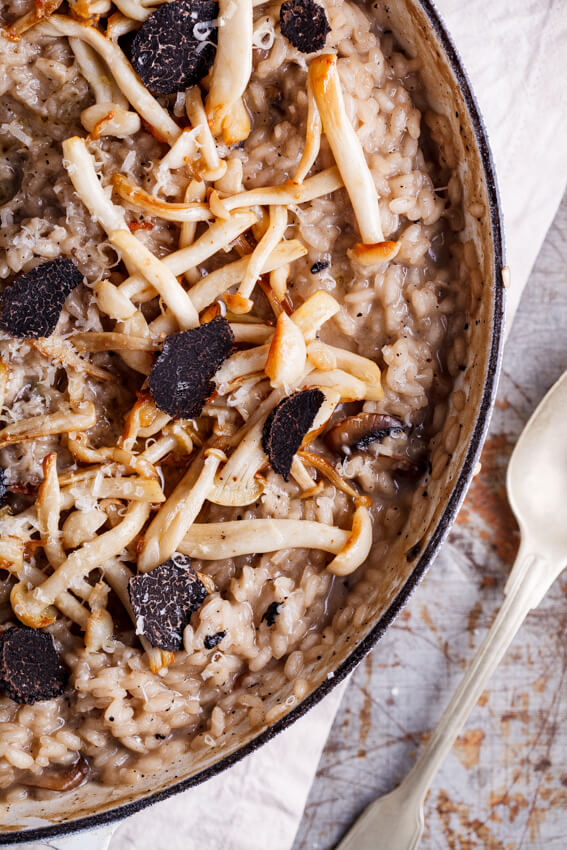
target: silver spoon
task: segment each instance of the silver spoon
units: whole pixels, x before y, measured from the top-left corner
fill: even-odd
[[[520,436],[509,463],[507,474],[507,494],[521,530],[521,546],[506,585],[503,605],[433,733],[410,772],[395,790],[370,804],[335,850],[415,850],[420,842],[424,824],[423,804],[431,783],[490,678],[529,612],[538,605],[567,563],[567,525],[564,512],[567,491],[567,372],[565,372],[540,403]]]

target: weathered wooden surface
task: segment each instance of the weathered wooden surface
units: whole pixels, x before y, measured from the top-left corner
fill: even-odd
[[[501,603],[504,582],[517,551],[519,535],[505,496],[505,468],[516,439],[540,398],[567,367],[567,194],[531,276],[507,344],[497,404],[482,460],[482,471],[474,482],[447,543],[401,616],[354,674],[327,743],[293,850],[328,850],[371,800],[393,788],[408,771],[418,748],[436,722]],[[567,574],[560,578],[537,610],[531,613],[475,710],[435,782],[426,804],[423,849],[482,850],[566,850],[567,840]]]

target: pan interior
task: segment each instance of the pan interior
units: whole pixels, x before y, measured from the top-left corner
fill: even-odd
[[[351,670],[386,627],[428,565],[459,504],[472,473],[489,414],[498,362],[502,320],[501,285],[502,250],[497,194],[484,132],[460,65],[429,4],[402,0],[389,5],[390,26],[409,57],[420,56],[421,70],[432,108],[444,118],[439,131],[457,162],[463,190],[464,227],[461,239],[471,247],[462,256],[473,274],[468,310],[467,366],[457,376],[449,399],[445,423],[430,445],[430,467],[423,484],[415,492],[409,522],[374,575],[372,586],[368,588],[366,612],[356,626],[351,622],[318,659],[311,661],[302,674],[311,684],[311,691],[299,705],[293,698],[291,681],[270,697],[265,709],[283,704],[288,710],[268,729],[251,728],[246,718],[213,747],[192,751],[173,764],[144,777],[134,788],[89,785],[51,800],[10,803],[4,811],[2,844],[16,840],[15,830],[25,830],[27,840],[38,835],[35,831],[48,825],[74,823],[97,814],[92,823],[114,811],[116,817],[164,795],[197,782],[222,769],[274,734],[314,703]]]

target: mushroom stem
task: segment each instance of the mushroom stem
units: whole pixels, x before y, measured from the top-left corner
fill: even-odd
[[[227,163],[220,159],[207,119],[202,100],[200,87],[196,85],[186,90],[186,112],[193,128],[198,130],[198,141],[205,168],[201,170],[203,179],[213,182],[222,178],[227,170]]]
[[[278,205],[269,207],[269,226],[256,247],[248,263],[245,275],[238,289],[238,296],[248,299],[252,292],[260,274],[272,252],[284,237],[288,222],[287,207]]]
[[[240,282],[243,278],[251,258],[249,254],[212,272],[204,277],[190,289],[189,293],[192,300],[199,312],[209,305],[230,288]],[[308,250],[297,240],[293,239],[286,242],[281,242],[271,253],[265,261],[260,274],[269,272],[283,265],[284,266],[305,255]]]
[[[54,15],[40,25],[42,33],[60,36],[77,37],[90,45],[101,57],[112,70],[113,76],[118,86],[128,101],[134,108],[154,129],[159,136],[170,144],[174,143],[182,131],[165,110],[141,83],[119,46],[109,39],[93,26],[77,22],[66,16]]]
[[[214,136],[222,135],[231,137],[229,143],[234,143],[234,123],[240,124],[241,112],[239,102],[247,87],[252,69],[253,18],[252,0],[219,0],[219,19],[218,42],[214,63],[210,79],[210,86],[205,107],[209,125]],[[238,140],[243,140],[248,134],[250,125],[248,120],[248,132]]]
[[[379,401],[385,396],[381,384],[381,375],[380,370],[376,363],[370,359],[341,348],[331,346],[318,340],[314,340],[308,344],[307,353],[309,360],[319,369],[323,371],[330,371],[338,368],[349,373],[366,384],[365,400]]]
[[[8,425],[0,430],[0,449],[16,443],[52,435],[87,430],[96,424],[96,412],[93,402],[83,402],[79,411],[64,410],[51,414],[45,414],[23,419]]]
[[[265,519],[255,519],[217,523],[194,524],[179,546],[179,551],[191,557],[206,560],[214,560],[250,554],[259,554],[289,548],[312,548],[330,552],[338,555],[348,543],[352,533],[321,523],[305,520]]]
[[[337,555],[327,566],[328,571],[339,576],[349,575],[362,565],[368,556],[372,545],[372,520],[367,507],[359,505],[356,509],[354,514],[351,533],[346,544]]]
[[[314,57],[310,64],[308,74],[325,133],[351,201],[363,241],[372,244],[384,241],[376,188],[359,139],[347,115],[337,68],[337,57],[333,53]]]
[[[96,103],[105,103],[112,102],[124,108],[128,108],[128,102],[114,81],[106,65],[93,48],[78,38],[70,37],[69,43],[82,74],[89,84],[95,96]]]
[[[191,223],[209,220],[213,217],[208,205],[202,202],[190,203],[170,203],[155,197],[138,186],[132,181],[117,172],[112,178],[112,182],[114,190],[122,200],[132,207],[165,220]]]
[[[286,205],[303,204],[342,188],[344,184],[339,171],[336,167],[331,167],[307,179],[300,186],[291,181],[279,186],[268,186],[249,190],[223,199],[223,205],[227,211],[254,206]]]
[[[108,559],[118,555],[139,533],[150,512],[150,504],[145,502],[132,502],[129,507],[123,520],[114,528],[97,537],[69,555],[66,559],[42,584],[30,591],[25,588],[25,582],[20,582],[14,586],[11,596],[12,607],[17,617],[25,624],[37,628],[40,621],[47,616],[51,620],[49,609],[61,594],[74,585],[74,580],[84,578],[94,569],[102,565]]]
[[[114,204],[106,194],[96,174],[94,159],[88,150],[85,140],[78,137],[72,137],[63,141],[62,146],[64,158],[64,164],[75,190],[93,218],[95,218],[108,234],[121,229],[126,229],[126,223],[123,210]]]
[[[234,239],[256,222],[256,216],[252,211],[234,213],[227,221],[215,221],[192,245],[178,250],[164,257],[161,262],[176,276],[183,274],[206,260],[222,248],[226,248]],[[142,301],[150,300],[156,295],[153,286],[145,290],[143,276],[136,274],[126,279],[119,287],[120,292],[130,298]]]
[[[172,556],[199,513],[212,487],[219,465],[226,460],[225,454],[216,449],[209,449],[205,454],[204,462],[198,457],[153,519],[144,537],[143,544],[138,557],[138,569],[142,572],[146,572],[158,566]]]
[[[181,330],[185,330],[199,326],[198,314],[188,294],[183,288],[166,262],[158,259],[128,230],[117,230],[109,235],[110,242],[116,247],[136,270],[148,280],[155,290],[159,293],[178,321]]]
[[[44,479],[39,489],[36,505],[39,531],[42,544],[45,554],[50,564],[56,569],[65,559],[65,553],[61,541],[61,535],[59,529],[59,521],[61,506],[61,497],[57,472],[57,454],[53,452],[45,456],[43,463]]]
[[[293,178],[293,182],[297,184],[301,184],[314,164],[319,153],[322,125],[320,116],[309,77],[307,83],[307,93],[308,107],[306,125],[306,138],[304,151]]]

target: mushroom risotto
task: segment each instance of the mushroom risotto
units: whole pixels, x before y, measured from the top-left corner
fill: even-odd
[[[465,367],[468,311],[479,276],[473,244],[462,242],[461,188],[447,121],[428,106],[417,59],[406,56],[384,25],[383,0],[362,6],[340,0],[287,0],[283,4],[245,0],[51,0],[12,0],[2,8],[0,135],[0,396],[2,403],[0,430],[0,782],[5,800],[47,796],[92,780],[110,785],[131,784],[187,751],[214,747],[245,716],[254,729],[270,725],[314,688],[308,666],[348,628],[365,623],[365,598],[407,522],[415,495],[427,499],[427,477],[441,474],[432,458],[455,378]],[[265,705],[285,681],[291,695]],[[458,426],[443,439],[458,442]]]

